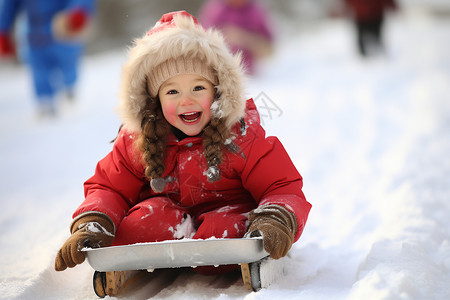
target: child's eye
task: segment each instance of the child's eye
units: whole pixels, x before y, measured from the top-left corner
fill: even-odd
[[[178,93],[177,90],[170,90],[166,92],[168,93],[167,94],[173,95]]]
[[[198,91],[203,90],[206,88],[203,86],[196,86],[194,89],[194,91]]]

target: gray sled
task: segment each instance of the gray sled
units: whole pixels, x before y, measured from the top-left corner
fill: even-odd
[[[268,254],[263,247],[263,242],[261,237],[253,238],[227,239],[216,239],[198,240],[188,239],[149,243],[145,243],[92,249],[88,248],[81,250],[86,252],[87,259],[89,263],[96,272],[94,275],[94,288],[97,294],[98,285],[105,281],[103,277],[109,272],[136,270],[146,270],[150,272],[156,269],[161,269],[206,266],[212,266],[238,264],[241,266],[242,278],[247,289],[255,291],[267,286],[261,283],[261,279],[260,268],[261,262],[267,261]]]

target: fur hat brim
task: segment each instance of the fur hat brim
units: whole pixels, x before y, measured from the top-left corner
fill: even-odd
[[[194,22],[193,18],[183,15],[174,15],[172,25],[162,29],[155,30],[155,33],[149,34],[135,40],[135,44],[129,51],[129,59],[123,67],[120,90],[120,103],[118,108],[124,127],[130,131],[141,132],[142,115],[148,96],[146,87],[147,83],[147,75],[152,69],[171,58],[186,57],[196,57],[208,64],[214,71],[219,83],[216,87],[218,97],[214,102],[211,108],[213,115],[223,119],[229,129],[244,116],[245,108],[245,102],[243,84],[245,73],[241,64],[241,58],[240,54],[232,55],[222,35],[217,31],[212,29],[206,30]],[[161,26],[158,22],[154,29]]]

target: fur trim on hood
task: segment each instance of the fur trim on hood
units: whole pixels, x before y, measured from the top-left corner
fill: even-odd
[[[148,98],[147,85],[147,74],[156,67],[169,59],[175,59],[180,57],[191,58],[195,57],[203,61],[211,67],[219,82],[216,86],[217,96],[211,107],[212,114],[225,120],[226,127],[230,128],[245,115],[245,102],[243,86],[244,71],[241,65],[241,56],[232,54],[223,37],[218,31],[212,29],[206,30],[198,24],[195,18],[185,12],[175,12],[164,15],[146,35],[135,40],[135,45],[129,49],[129,59],[123,67],[120,91],[120,103],[118,108],[124,127],[131,131],[140,132],[143,117],[142,113]]]

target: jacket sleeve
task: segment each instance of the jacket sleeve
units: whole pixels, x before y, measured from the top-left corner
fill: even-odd
[[[138,152],[135,149],[134,142],[136,137],[134,135],[122,130],[119,134],[110,153],[98,163],[94,175],[84,183],[85,200],[74,213],[73,218],[85,212],[92,211],[97,211],[107,214],[113,221],[117,228],[119,224],[125,216],[129,209],[136,204],[139,198],[139,194],[146,181],[144,177],[143,169]]]
[[[20,10],[22,5],[22,1],[12,0],[4,0],[0,1],[0,33],[8,33],[11,29],[17,15]]]
[[[271,137],[265,138],[264,130],[258,125],[252,145],[244,153],[246,156],[246,163],[241,176],[244,187],[251,193],[254,199],[258,202],[258,206],[270,204],[275,204],[283,206],[294,214],[297,222],[297,229],[295,237],[295,242],[299,239],[308,217],[309,212],[311,208],[311,204],[307,202],[302,191],[303,182],[301,177],[281,143],[276,137]]]

